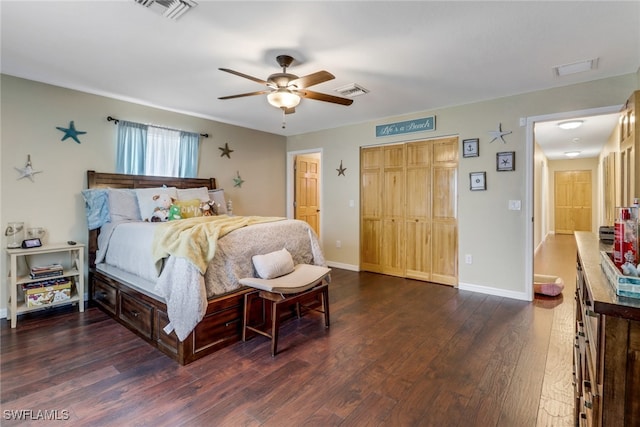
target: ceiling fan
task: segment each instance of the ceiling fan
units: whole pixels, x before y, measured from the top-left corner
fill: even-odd
[[[274,106],[283,110],[284,114],[290,114],[295,112],[295,108],[300,102],[301,98],[313,99],[347,106],[352,104],[354,100],[308,90],[307,88],[333,79],[336,77],[327,71],[319,71],[305,76],[299,77],[293,74],[287,73],[287,68],[293,63],[293,57],[286,55],[279,55],[276,59],[278,63],[282,68],[282,72],[271,74],[266,81],[240,72],[225,68],[218,69],[251,80],[268,87],[268,89],[264,90],[234,95],[219,97],[222,100],[250,96],[266,94],[269,103]]]

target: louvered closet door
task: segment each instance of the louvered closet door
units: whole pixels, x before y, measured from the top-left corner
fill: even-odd
[[[381,256],[382,272],[389,275],[404,276],[405,270],[404,220],[405,184],[405,146],[401,145],[383,146],[383,195],[382,206],[383,210],[382,239],[382,252]]]

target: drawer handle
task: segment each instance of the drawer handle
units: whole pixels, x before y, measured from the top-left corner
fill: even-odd
[[[233,320],[225,323],[225,327],[231,326],[232,324],[239,323],[240,321],[239,317],[238,319]]]
[[[585,312],[587,316],[597,318],[598,315],[592,310],[587,309]]]
[[[592,402],[585,400],[584,402],[584,406],[589,409],[592,409],[593,407]]]
[[[137,318],[139,316],[139,312],[134,310],[132,310],[131,313],[133,316],[133,317]]]

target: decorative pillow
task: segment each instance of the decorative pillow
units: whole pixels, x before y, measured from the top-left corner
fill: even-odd
[[[168,220],[169,210],[173,202],[177,200],[177,192],[175,187],[160,187],[156,188],[147,188],[134,190],[136,194],[141,219],[144,221],[157,222],[164,222]]]
[[[218,215],[227,214],[226,203],[225,197],[223,189],[217,189],[215,190],[208,190],[208,198],[212,201],[216,203]]]
[[[195,217],[202,216],[201,203],[200,199],[196,199],[189,200],[179,200],[174,202],[172,206],[178,208],[179,215],[182,219]]]
[[[259,276],[263,279],[270,279],[282,276],[291,273],[294,269],[294,263],[291,254],[284,248],[281,250],[262,255],[256,255],[252,257],[253,264]]]
[[[202,202],[205,202],[209,200],[208,187],[198,187],[200,188],[177,189],[178,200],[185,201],[189,201],[194,199],[198,199]]]
[[[85,202],[87,221],[89,230],[93,230],[99,228],[106,223],[110,221],[109,206],[109,191],[106,189],[86,189],[81,192]]]
[[[109,210],[111,222],[126,220],[133,221],[138,221],[141,219],[135,192],[130,189],[117,189],[111,188],[108,189],[109,195]]]

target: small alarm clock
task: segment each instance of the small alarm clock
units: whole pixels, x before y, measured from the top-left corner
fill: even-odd
[[[29,239],[23,240],[21,247],[25,249],[32,248],[41,247],[42,245],[41,240],[38,238],[33,238]]]

